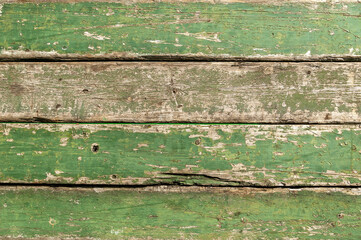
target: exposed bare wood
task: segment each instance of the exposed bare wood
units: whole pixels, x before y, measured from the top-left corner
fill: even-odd
[[[183,63],[155,62],[81,62],[78,63],[0,63],[0,96],[2,100],[0,104],[0,121],[71,122],[194,122],[207,123],[211,122],[266,123],[361,123],[361,117],[361,64],[357,63],[226,63],[216,62],[210,63],[188,62]]]

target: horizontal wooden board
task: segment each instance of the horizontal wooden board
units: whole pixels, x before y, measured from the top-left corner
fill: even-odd
[[[281,1],[232,1],[141,1],[115,0],[103,1],[55,0],[5,1],[0,4],[0,59],[34,58],[55,59],[177,59],[217,59],[290,60],[345,60],[360,59],[361,39],[359,14],[361,7],[356,1]]]
[[[316,189],[299,190],[277,189],[270,190],[250,189],[231,190],[226,192],[221,192],[216,189],[198,192],[193,189],[164,189],[160,192],[93,189],[70,189],[58,188],[52,189],[0,188],[0,238],[4,238],[67,239],[248,239],[357,239],[361,237],[360,189],[332,189],[328,190]]]
[[[0,183],[47,183],[80,184],[142,185],[165,184],[233,186],[361,186],[361,129],[357,126],[292,125],[183,125],[108,124],[104,125],[96,124],[2,124],[0,128]]]
[[[295,123],[361,123],[361,63],[221,63],[179,62],[175,63],[159,62],[82,62],[79,63],[0,63],[0,121],[91,122],[200,122],[277,123],[284,122]]]

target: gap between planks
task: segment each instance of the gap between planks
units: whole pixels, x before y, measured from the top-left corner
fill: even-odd
[[[269,192],[294,191],[303,190],[316,191],[338,191],[342,189],[349,191],[357,191],[361,196],[361,187],[356,185],[339,185],[335,186],[329,185],[320,185],[314,186],[310,185],[284,186],[254,186],[212,185],[186,185],[171,183],[173,184],[164,184],[132,185],[122,185],[100,184],[72,184],[50,183],[0,183],[0,191],[4,189],[59,189],[68,190],[77,189],[92,190],[96,189],[113,190],[123,190],[146,191],[152,191],[191,192],[196,191],[227,192],[246,192],[251,191],[260,192],[265,191]]]
[[[79,122],[73,121],[75,122],[69,122],[55,121],[50,119],[38,118],[33,118],[32,120],[22,121],[24,122],[18,121],[0,121],[0,124],[58,124],[63,125],[61,124],[82,125],[121,125],[154,125],[195,125],[193,126],[201,125],[210,126],[217,125],[226,125],[243,126],[241,125],[248,126],[259,126],[263,125],[272,126],[302,126],[306,125],[313,126],[324,126],[322,125],[331,126],[339,126],[348,125],[361,128],[361,122],[345,122],[325,123],[321,123],[307,122],[303,123],[295,122],[283,122],[281,121],[277,123],[272,122],[246,123],[220,122],[222,123],[214,122],[216,123],[200,122],[188,122],[184,121],[180,122],[176,122],[172,121],[168,122],[121,122],[105,121]]]
[[[335,62],[340,62],[344,63],[353,62],[361,62],[361,56],[357,55],[320,55],[308,57],[296,56],[250,56],[246,57],[228,56],[215,56],[213,57],[209,56],[185,55],[143,55],[137,56],[133,55],[103,54],[92,55],[70,54],[63,55],[61,54],[39,54],[35,52],[24,52],[26,53],[8,54],[10,55],[0,54],[0,62],[34,63],[49,62],[57,63],[68,62],[68,63],[75,62],[81,63],[82,62],[137,62],[141,63],[148,62],[204,62],[236,62],[243,63],[247,62],[264,63],[270,62],[277,63],[293,62],[294,63],[312,63]]]

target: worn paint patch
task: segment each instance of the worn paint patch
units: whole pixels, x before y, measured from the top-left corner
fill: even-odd
[[[110,39],[110,38],[105,36],[93,34],[88,32],[84,32],[84,34],[85,36],[93,38],[97,40],[101,40],[101,41],[106,39]]]

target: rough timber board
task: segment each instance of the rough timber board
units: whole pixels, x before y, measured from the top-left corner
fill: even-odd
[[[361,237],[360,189],[306,189],[300,190],[278,189],[228,189],[172,188],[137,190],[93,189],[35,188],[0,188],[0,236],[12,238],[31,238],[40,239],[53,237],[61,239],[168,239],[350,239],[357,239]]]
[[[154,62],[149,63],[141,62],[81,62],[78,63],[0,63],[0,121],[16,121],[101,122],[209,122],[278,123],[282,122],[301,123],[361,123],[361,117],[361,63],[240,63]]]
[[[359,59],[361,46],[360,20],[359,15],[361,7],[356,1],[327,2],[313,1],[290,2],[286,1],[220,1],[216,3],[209,1],[165,1],[148,3],[150,1],[70,1],[2,1],[0,17],[0,57],[11,59],[25,58],[80,59],[118,59],[131,58],[144,59],[158,57],[184,57],[189,59],[222,58],[292,60]]]
[[[361,130],[354,126],[328,126],[318,125],[314,126],[248,125],[132,125],[93,124],[89,125],[69,124],[2,124],[0,128],[0,178],[0,182],[24,183],[102,184],[137,185],[168,184],[234,186],[361,186]]]

